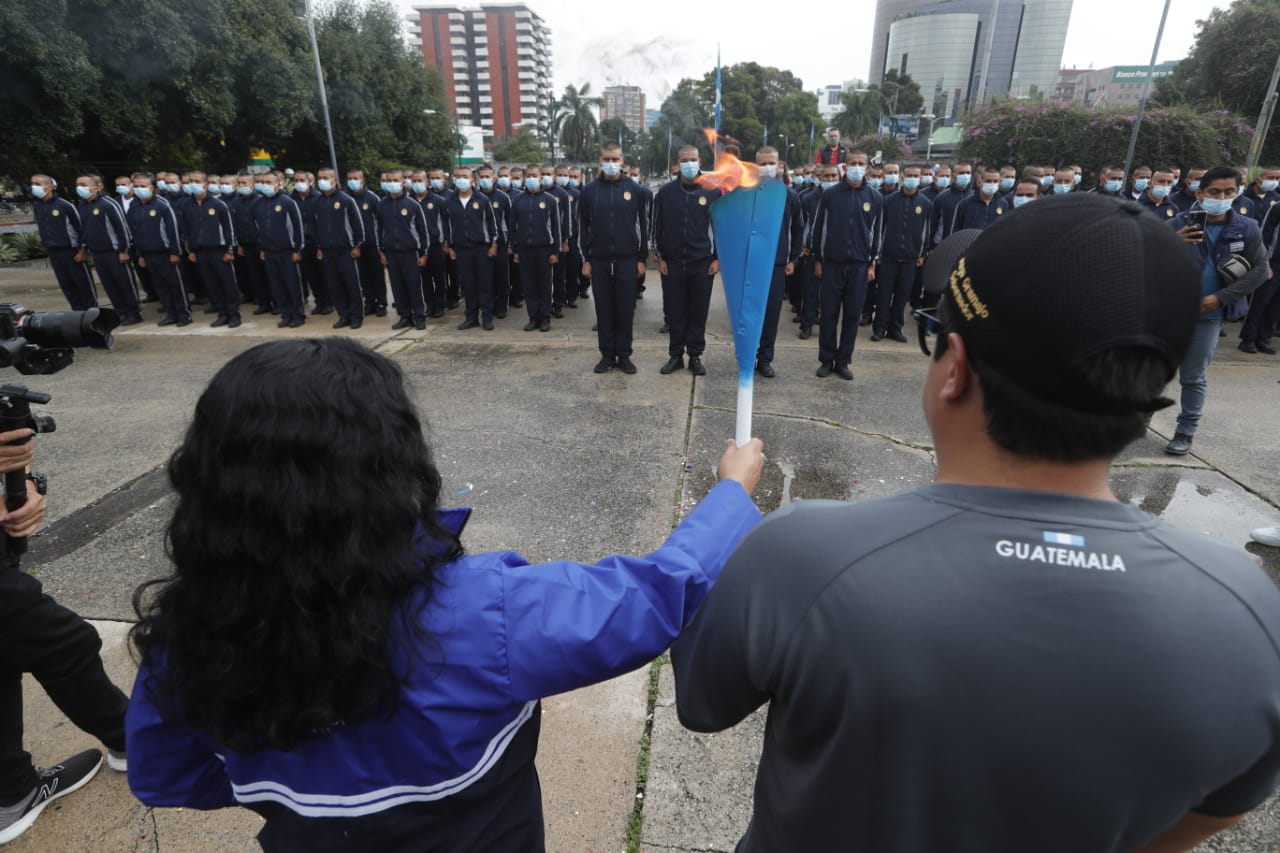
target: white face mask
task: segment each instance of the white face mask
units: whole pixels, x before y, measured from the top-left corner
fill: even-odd
[[[763,178],[777,178],[777,165],[775,164],[760,165],[760,176]]]

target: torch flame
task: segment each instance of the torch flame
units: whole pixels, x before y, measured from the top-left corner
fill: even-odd
[[[756,186],[760,182],[759,168],[756,164],[743,162],[717,145],[720,137],[712,128],[703,130],[713,150],[717,152],[715,168],[712,172],[704,172],[696,179],[696,183],[706,188],[719,189],[723,195],[739,187],[748,188]]]

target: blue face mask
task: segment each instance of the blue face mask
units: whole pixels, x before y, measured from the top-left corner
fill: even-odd
[[[470,179],[458,177],[454,179],[454,188],[460,193],[465,193],[469,191],[471,187],[471,183]]]
[[[1155,198],[1163,200],[1169,196],[1171,191],[1171,187],[1162,185],[1158,185],[1151,188],[1151,193]]]
[[[569,180],[567,176],[556,176],[554,179],[555,184],[563,188],[568,186]]]
[[[999,185],[1001,191],[1007,191],[1013,188],[1014,184],[1014,178],[1002,178]]]
[[[581,183],[579,179],[569,178],[569,186],[575,189],[579,187]]]
[[[1263,192],[1272,192],[1276,191],[1277,187],[1280,187],[1280,181],[1274,180],[1264,180],[1260,185]]]
[[[921,178],[909,177],[902,180],[904,189],[913,191],[919,189]]]
[[[824,190],[829,190],[836,186],[838,182],[832,181],[820,181],[819,183],[820,187]]]
[[[545,189],[554,186],[555,182],[553,175],[542,175],[541,180],[542,185]]]
[[[956,175],[954,180],[957,187],[961,189],[965,189],[968,188],[971,182],[972,178],[971,174],[967,173]]]
[[[194,194],[196,185],[192,183],[188,182],[183,184],[182,191],[185,195],[190,196]]]
[[[894,186],[898,184],[900,175],[896,173],[885,173],[883,180],[885,185]]]
[[[1105,188],[1108,193],[1117,193],[1123,188],[1123,184],[1122,180],[1110,179],[1105,182]]]
[[[494,180],[491,178],[482,178],[478,180],[478,185],[481,190],[487,192],[491,191],[494,187]]]
[[[236,190],[235,184],[224,184],[226,183],[220,185],[221,192],[225,195],[229,195],[233,194]]]
[[[865,181],[871,188],[879,190],[883,187],[884,181],[882,178],[870,178]]]
[[[323,193],[328,193],[334,189],[334,182],[328,179],[319,179],[317,182],[317,189]]]
[[[153,195],[153,191],[149,188],[139,187],[134,190],[135,197],[141,201],[145,202],[150,200]]]
[[[1041,185],[1046,188],[1050,187],[1053,183],[1054,178],[1050,175],[1045,175],[1040,180]]]
[[[210,195],[217,196],[221,193],[220,185],[216,183],[211,183],[206,185],[205,189]]]
[[[932,175],[922,175],[920,179],[920,185],[926,187],[933,185],[934,179]]]
[[[951,185],[951,178],[947,177],[940,177],[935,180],[936,187],[941,190],[947,190]]]
[[[1055,194],[1063,194],[1071,192],[1074,188],[1074,185],[1058,184],[1054,184],[1053,190]]]
[[[443,189],[444,185],[443,179],[430,179],[429,183],[431,189],[438,192]],[[415,188],[419,185],[415,183]],[[425,191],[425,188],[421,191]]]
[[[420,195],[426,193],[428,188],[428,184],[424,182],[410,182],[409,186],[413,193]]]
[[[1139,179],[1135,179],[1134,184],[1135,189],[1140,192],[1147,190],[1150,185],[1150,180],[1145,178],[1141,178]]]
[[[360,192],[363,187],[363,182],[359,180],[349,179],[346,184],[351,192]]]
[[[1202,208],[1211,216],[1215,217],[1224,215],[1231,210],[1233,199],[1203,199],[1200,203]]]
[[[300,193],[307,193],[310,188],[310,184],[307,182],[295,182],[295,189]]]
[[[274,185],[269,185],[263,184],[260,190],[264,197],[271,198],[277,194],[278,188]]]
[[[1082,179],[1082,175],[1076,173],[1073,178],[1073,185],[1077,185],[1077,186],[1081,183]]]
[[[845,178],[851,183],[859,183],[865,178],[866,172],[865,167],[861,166],[849,166],[845,174]]]
[[[1189,190],[1193,193],[1198,191],[1202,182],[1198,181],[1190,181],[1188,185]]]
[[[92,196],[92,191],[89,187],[77,186],[76,189],[76,193],[79,198],[86,200]]]
[[[622,166],[621,163],[615,162],[605,162],[601,164],[601,170],[604,175],[611,178],[616,177],[620,175]]]
[[[505,190],[510,189],[511,181],[509,177],[497,177],[497,184],[500,189]]]
[[[250,196],[254,192],[254,188],[250,186],[242,186],[236,188],[236,192],[242,197],[246,197]]]
[[[524,187],[529,192],[534,192],[541,188],[541,182],[539,178],[530,177],[524,179]]]
[[[1031,197],[1021,196],[1015,196],[1012,201],[1014,208],[1022,207],[1025,203],[1035,200]]]
[[[123,197],[128,195],[131,189],[128,185],[117,185],[116,190],[117,194]]]
[[[687,180],[693,180],[697,178],[701,172],[699,161],[683,161],[679,164],[679,168],[681,177]]]
[[[403,182],[399,181],[383,181],[381,184],[381,189],[386,193],[394,195],[401,193],[403,190]]]

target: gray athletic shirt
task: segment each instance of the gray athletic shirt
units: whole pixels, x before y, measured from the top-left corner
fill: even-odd
[[[773,513],[742,542],[695,618],[672,649],[680,720],[695,731],[722,731],[771,701],[755,789],[753,820],[738,850],[819,853],[1101,853],[1134,850],[1194,810],[1221,817],[1246,812],[1264,800],[1280,781],[1280,593],[1247,553],[1202,535],[1181,531],[1130,505],[1038,492],[936,484],[890,498],[858,503],[802,502]]]

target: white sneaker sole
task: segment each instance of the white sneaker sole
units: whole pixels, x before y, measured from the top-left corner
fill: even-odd
[[[1251,537],[1254,541],[1267,546],[1274,547],[1280,547],[1280,527],[1266,527],[1256,529],[1251,532]]]
[[[108,753],[106,758],[106,762],[109,768],[114,771],[123,773],[127,772],[127,756],[122,758],[118,758]]]
[[[0,844],[5,844],[18,838],[31,826],[46,807],[52,802],[81,788],[94,778],[102,765],[101,759],[94,769],[73,785],[57,792],[26,814],[21,819],[0,832]]]

